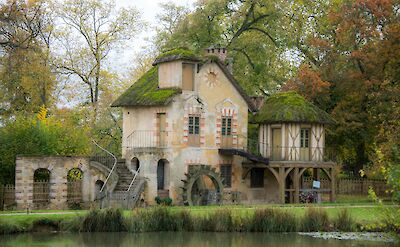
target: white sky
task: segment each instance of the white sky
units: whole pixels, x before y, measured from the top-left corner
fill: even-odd
[[[196,0],[116,0],[117,7],[128,7],[132,6],[139,10],[142,15],[142,19],[149,24],[147,28],[138,34],[137,38],[130,41],[126,48],[122,51],[117,51],[116,54],[112,54],[111,60],[115,62],[114,66],[121,72],[126,72],[131,68],[135,61],[134,58],[134,54],[142,49],[144,49],[153,35],[154,35],[154,26],[158,23],[155,23],[156,19],[156,15],[161,12],[160,3],[164,3],[171,2],[188,7],[192,7]]]

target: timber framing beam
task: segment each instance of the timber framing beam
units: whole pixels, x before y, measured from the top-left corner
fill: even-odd
[[[300,180],[302,176],[307,169],[311,169],[318,174],[314,174],[314,179],[319,180],[319,170],[325,173],[331,182],[330,189],[324,189],[330,192],[330,200],[332,203],[335,199],[335,194],[336,176],[335,171],[336,163],[332,162],[312,162],[290,161],[271,161],[268,165],[259,163],[249,162],[243,162],[242,165],[244,169],[242,179],[245,179],[250,172],[254,168],[266,168],[271,171],[278,183],[279,187],[279,199],[282,204],[286,203],[285,202],[285,193],[290,190],[294,192],[294,198],[292,198],[294,203],[299,203],[300,192],[305,190],[301,188]],[[292,179],[293,183],[293,189],[286,189],[286,180],[289,175]]]

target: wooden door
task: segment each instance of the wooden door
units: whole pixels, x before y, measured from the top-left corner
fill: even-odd
[[[158,135],[159,139],[159,145],[160,147],[164,147],[166,144],[166,114],[164,113],[160,113],[156,116],[158,117],[159,125],[159,131]]]
[[[193,91],[194,89],[194,64],[184,63],[182,65],[182,90]]]
[[[272,145],[271,156],[272,160],[281,160],[282,158],[282,138],[281,129],[275,128],[277,129],[272,129]]]

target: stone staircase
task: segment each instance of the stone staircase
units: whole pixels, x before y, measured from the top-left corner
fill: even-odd
[[[118,181],[113,191],[104,197],[103,207],[133,208],[137,205],[140,195],[144,189],[145,179],[137,176],[129,192],[128,190],[129,186],[134,176],[134,174],[126,167],[125,160],[118,160],[115,171],[118,175]]]
[[[134,174],[127,168],[125,164],[125,160],[118,160],[117,166],[116,167],[116,171],[119,177],[119,179],[115,188],[113,192],[116,193],[125,192],[127,191],[132,180],[134,176]]]

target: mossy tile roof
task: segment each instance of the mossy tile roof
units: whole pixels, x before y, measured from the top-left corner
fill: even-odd
[[[174,49],[163,53],[158,56],[152,64],[153,66],[161,63],[173,61],[178,60],[195,61],[197,62],[201,60],[196,54],[189,50],[181,48],[177,48],[179,49]]]
[[[169,104],[174,96],[181,93],[181,89],[177,88],[158,88],[158,66],[155,66],[148,71],[128,89],[116,100],[112,103],[111,107],[136,106],[156,106],[165,105]]]
[[[327,113],[321,109],[309,102],[297,93],[293,92],[281,92],[273,95],[266,99],[263,105],[257,113],[251,117],[250,122],[262,124],[263,123],[282,123],[287,122],[310,123],[333,124],[335,123],[335,120]]]

